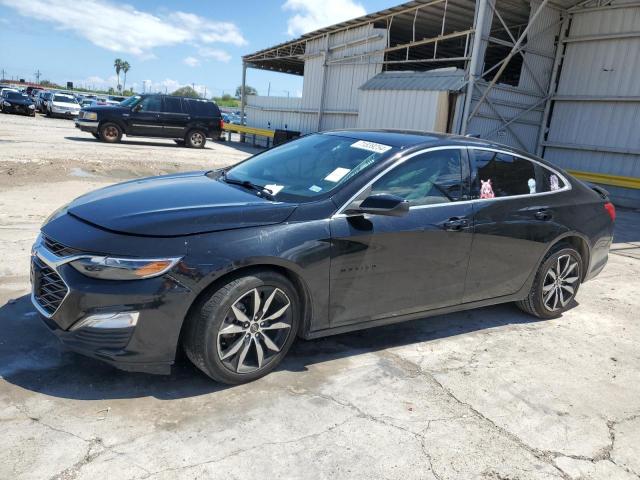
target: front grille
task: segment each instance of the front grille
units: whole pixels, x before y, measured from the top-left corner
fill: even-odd
[[[32,257],[32,278],[34,298],[42,308],[51,316],[59,307],[68,292],[68,288],[60,276],[55,271],[35,257]]]
[[[43,236],[43,241],[44,245],[49,251],[53,253],[57,256],[64,257],[78,255],[82,253],[81,251],[67,246],[60,243],[48,237]]]

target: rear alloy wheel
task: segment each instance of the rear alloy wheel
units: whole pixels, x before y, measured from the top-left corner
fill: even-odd
[[[122,131],[119,126],[113,123],[106,123],[101,125],[99,129],[99,136],[102,141],[109,143],[116,143],[120,141],[122,137]]]
[[[204,148],[206,141],[206,133],[201,130],[194,129],[188,132],[185,138],[185,142],[188,147],[193,148]]]
[[[538,271],[530,292],[526,299],[516,303],[522,310],[540,318],[554,318],[558,316],[569,308],[577,293],[581,283],[582,267],[582,260],[580,254],[574,249],[570,247],[564,248],[560,247],[551,252],[542,263]]]
[[[264,376],[278,365],[295,339],[297,333],[299,310],[296,290],[286,277],[271,271],[260,271],[253,274],[235,279],[222,287],[200,305],[188,320],[185,338],[185,350],[191,361],[214,380],[231,384],[245,383]]]

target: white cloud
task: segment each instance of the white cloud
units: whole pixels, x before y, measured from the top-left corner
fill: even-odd
[[[189,57],[184,58],[183,63],[191,67],[194,67],[199,66],[200,62],[197,58],[191,56],[187,56]]]
[[[130,5],[113,3],[108,1],[86,0],[79,2],[75,0],[0,0],[0,4],[13,8],[21,15],[54,24],[58,29],[72,32],[88,40],[99,47],[115,52],[127,53],[142,57],[152,56],[153,48],[188,43],[198,45],[214,43],[227,43],[239,46],[247,43],[238,27],[234,23],[213,21],[193,14],[177,11],[158,16],[138,10]]]
[[[346,20],[365,15],[366,11],[363,5],[353,0],[288,0],[281,6],[284,10],[293,12],[294,14],[288,21],[288,34],[292,36],[299,35]]]
[[[229,62],[231,59],[231,55],[224,51],[219,49],[211,48],[200,48],[198,52],[201,57],[209,59],[212,59],[223,62]]]

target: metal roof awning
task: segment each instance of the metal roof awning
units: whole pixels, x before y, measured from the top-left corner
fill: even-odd
[[[448,69],[443,71],[437,71],[413,72],[409,71],[393,72],[383,72],[375,76],[362,85],[360,89],[365,91],[374,90],[417,90],[440,91],[459,91],[465,86],[465,72],[461,69]]]

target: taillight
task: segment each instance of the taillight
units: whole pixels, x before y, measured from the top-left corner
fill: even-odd
[[[224,122],[221,118],[219,121],[219,126],[220,130],[222,130],[224,126]]]
[[[610,217],[612,221],[615,221],[616,215],[615,206],[610,202],[606,202],[604,205],[605,210],[606,210]]]

